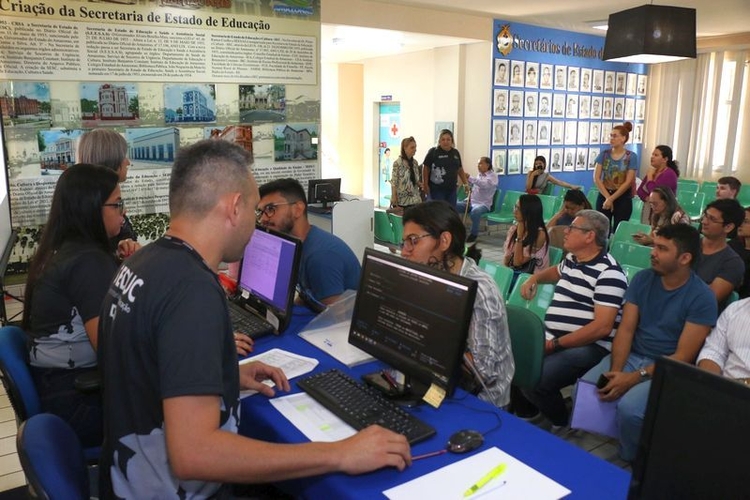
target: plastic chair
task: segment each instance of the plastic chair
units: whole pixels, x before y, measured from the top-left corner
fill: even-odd
[[[738,202],[744,207],[750,206],[750,186],[746,185],[742,185],[738,194],[737,197]]]
[[[647,224],[643,224],[639,222],[627,221],[621,221],[610,241],[610,247],[611,249],[616,242],[625,242],[629,243],[633,242],[632,235],[638,232],[641,232],[646,234],[650,234],[651,226]]]
[[[543,218],[545,223],[553,217],[557,211],[558,198],[554,196],[548,195],[537,195],[540,199],[542,203],[543,211]]]
[[[687,191],[683,192],[678,190],[677,196],[676,197],[679,204],[685,211],[691,220],[699,220],[705,207],[705,194],[700,192],[689,192]]]
[[[506,307],[511,344],[515,366],[515,371],[512,383],[519,388],[534,389],[541,376],[545,342],[544,327],[542,321],[531,311],[515,305],[507,305]]]
[[[0,370],[6,392],[15,411],[17,423],[19,424],[42,411],[37,391],[30,373],[28,365],[28,351],[26,334],[21,328],[14,326],[0,327]]]
[[[468,191],[465,186],[464,184],[458,186],[457,191],[457,201],[461,201],[465,200],[468,196]]]
[[[394,240],[393,229],[387,213],[382,210],[374,210],[374,235],[376,240],[381,243],[390,244],[396,243]]]
[[[549,246],[549,257],[550,267],[558,265],[562,261],[564,254],[563,249],[555,246]]]
[[[716,190],[718,183],[713,181],[705,181],[701,183],[698,192],[705,194],[705,200],[712,200],[716,198]]]
[[[642,214],[644,206],[644,202],[638,197],[636,196],[632,198],[632,207],[633,207],[630,219],[628,220],[631,222],[641,223]]]
[[[625,264],[620,264],[621,268],[622,268],[628,282],[629,283],[635,275],[643,269],[639,267],[631,265]]]
[[[610,251],[611,254],[620,265],[629,265],[644,269],[651,267],[651,255],[652,247],[631,243],[619,241],[614,244]]]
[[[513,213],[515,206],[523,192],[509,190],[505,192],[502,202],[499,206],[499,209],[497,203],[494,211],[484,215],[488,221],[496,223],[509,224],[515,220]]]
[[[510,293],[507,303],[513,305],[521,307],[529,310],[536,314],[539,319],[543,321],[548,307],[551,303],[554,293],[554,285],[550,284],[546,284],[538,285],[535,297],[531,300],[526,300],[521,296],[520,291],[523,284],[528,280],[531,274],[523,273],[519,275],[513,288]]]
[[[390,221],[392,227],[393,239],[393,244],[400,245],[403,239],[403,217],[392,213],[388,213],[388,217]]]
[[[512,269],[497,262],[494,262],[483,258],[478,266],[493,278],[498,287],[502,297],[507,301],[510,291],[510,285],[514,274]]]
[[[88,471],[80,441],[73,430],[66,422],[56,415],[42,413],[31,417],[20,426],[16,441],[17,449],[22,468],[30,486],[38,498],[53,500],[88,499],[90,492]]]
[[[595,210],[596,207],[596,203],[599,195],[599,191],[597,187],[591,187],[587,193],[587,198],[590,203]]]
[[[699,182],[695,180],[687,179],[677,179],[677,195],[681,192],[690,192],[694,193],[699,191]]]
[[[737,291],[732,291],[727,300],[726,304],[727,306],[732,303],[740,299],[739,295]]]

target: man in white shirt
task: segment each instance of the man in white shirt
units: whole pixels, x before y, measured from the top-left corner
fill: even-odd
[[[750,298],[730,304],[720,316],[716,325],[708,337],[698,357],[698,366],[703,369],[729,378],[742,380],[746,383],[750,382]]]

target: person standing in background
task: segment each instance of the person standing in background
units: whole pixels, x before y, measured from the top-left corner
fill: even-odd
[[[414,156],[417,149],[417,145],[414,137],[408,137],[402,140],[400,155],[394,162],[392,167],[391,182],[391,208],[399,208],[404,209],[422,202],[422,195],[420,190],[421,182],[421,173],[419,165]]]
[[[423,191],[432,200],[444,200],[455,207],[457,200],[457,182],[459,178],[462,184],[468,184],[468,178],[462,166],[460,153],[455,147],[453,132],[444,128],[440,133],[437,146],[430,149],[425,157],[422,167],[422,175]]]
[[[632,123],[626,121],[624,124],[615,126],[610,133],[610,149],[603,150],[597,157],[594,175],[594,181],[599,193],[595,208],[610,219],[612,232],[616,231],[617,226],[621,221],[630,219],[632,211],[632,201],[634,181],[639,164],[636,153],[626,150],[624,146],[627,142],[632,128]]]

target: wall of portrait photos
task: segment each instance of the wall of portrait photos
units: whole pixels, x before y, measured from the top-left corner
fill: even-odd
[[[544,156],[547,161],[547,169],[558,178],[575,185],[591,186],[595,160],[600,151],[609,147],[609,135],[613,126],[629,121],[634,125],[627,148],[640,154],[642,148],[647,78],[645,65],[606,62],[601,59],[604,43],[603,37],[495,20],[493,51],[492,119],[490,139],[493,168],[501,177],[501,189],[525,190],[526,173],[532,170],[535,156]]]

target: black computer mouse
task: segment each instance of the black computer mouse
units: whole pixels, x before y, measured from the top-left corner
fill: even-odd
[[[481,446],[484,440],[483,436],[479,431],[465,429],[452,434],[448,440],[447,447],[448,451],[455,453],[465,453],[473,450]]]

